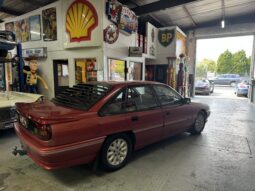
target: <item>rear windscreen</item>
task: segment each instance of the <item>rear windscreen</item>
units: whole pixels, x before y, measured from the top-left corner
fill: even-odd
[[[87,110],[91,107],[97,102],[104,97],[111,88],[112,87],[107,84],[94,83],[92,84],[79,84],[65,90],[54,98],[52,100],[53,103],[61,105],[78,109]]]

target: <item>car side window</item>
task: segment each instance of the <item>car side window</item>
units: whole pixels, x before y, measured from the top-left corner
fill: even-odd
[[[182,98],[176,91],[171,88],[167,86],[158,85],[154,85],[153,87],[159,100],[161,104],[162,105],[166,105],[178,103]]]
[[[144,110],[157,107],[158,105],[156,101],[154,93],[150,86],[146,86],[148,85],[144,86],[132,87],[128,88],[128,92],[126,106],[126,111]]]
[[[113,99],[104,106],[100,112],[101,114],[105,115],[109,115],[123,113],[124,111],[125,94],[125,91],[124,90],[122,91],[116,95]]]

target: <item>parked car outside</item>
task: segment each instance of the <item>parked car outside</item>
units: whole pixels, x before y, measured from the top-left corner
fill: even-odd
[[[238,97],[241,96],[246,96],[247,98],[248,94],[249,86],[249,81],[247,80],[242,80],[241,82],[237,84],[236,89],[236,91],[235,92]]]
[[[211,88],[210,86],[210,93],[213,93],[214,91],[214,81],[212,80],[208,80],[210,84]]]
[[[15,127],[14,126],[13,123],[17,121],[16,111],[15,107],[15,103],[20,102],[35,102],[41,99],[42,99],[42,95],[36,94],[25,93],[19,92],[9,91],[11,92],[0,92],[0,130],[11,128]]]
[[[212,81],[211,84],[209,80],[197,80],[195,83],[195,94],[201,94],[210,95],[208,94],[213,93],[214,89],[214,85]]]
[[[185,131],[189,131],[193,134],[200,134],[204,127],[210,112],[208,105],[200,103],[191,103],[190,98],[184,98],[173,89],[167,85],[155,82],[141,81],[134,81],[130,82],[92,82],[84,84],[79,84],[69,88],[51,100],[33,103],[16,103],[19,119],[15,126],[16,132],[22,144],[23,150],[14,149],[14,154],[26,152],[36,163],[46,169],[52,169],[66,167],[94,161],[98,161],[104,169],[112,171],[121,168],[126,165],[131,155],[132,151],[139,149],[147,145]]]
[[[214,84],[219,85],[229,85],[233,87],[235,87],[237,83],[238,83],[242,80],[240,80],[240,75],[238,74],[222,74],[217,76],[216,76],[213,81],[214,81]]]

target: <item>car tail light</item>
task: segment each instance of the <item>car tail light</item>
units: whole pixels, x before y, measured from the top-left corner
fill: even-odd
[[[34,136],[35,135],[40,139],[46,141],[51,139],[52,135],[52,129],[50,125],[45,125],[37,124],[33,131],[34,132]]]
[[[32,134],[39,138],[40,139],[46,141],[50,140],[52,137],[52,129],[50,125],[46,124],[47,125],[40,124],[23,116],[18,114],[18,120],[20,124]]]

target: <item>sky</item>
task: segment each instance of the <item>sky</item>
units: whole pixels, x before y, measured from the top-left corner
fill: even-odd
[[[197,63],[204,59],[204,58],[209,59],[216,61],[221,53],[228,49],[231,53],[233,53],[237,52],[242,49],[245,50],[246,54],[247,57],[251,55],[252,52],[253,36],[239,36],[237,37],[215,38],[213,39],[203,39],[197,40],[197,53],[196,57],[197,59]]]

